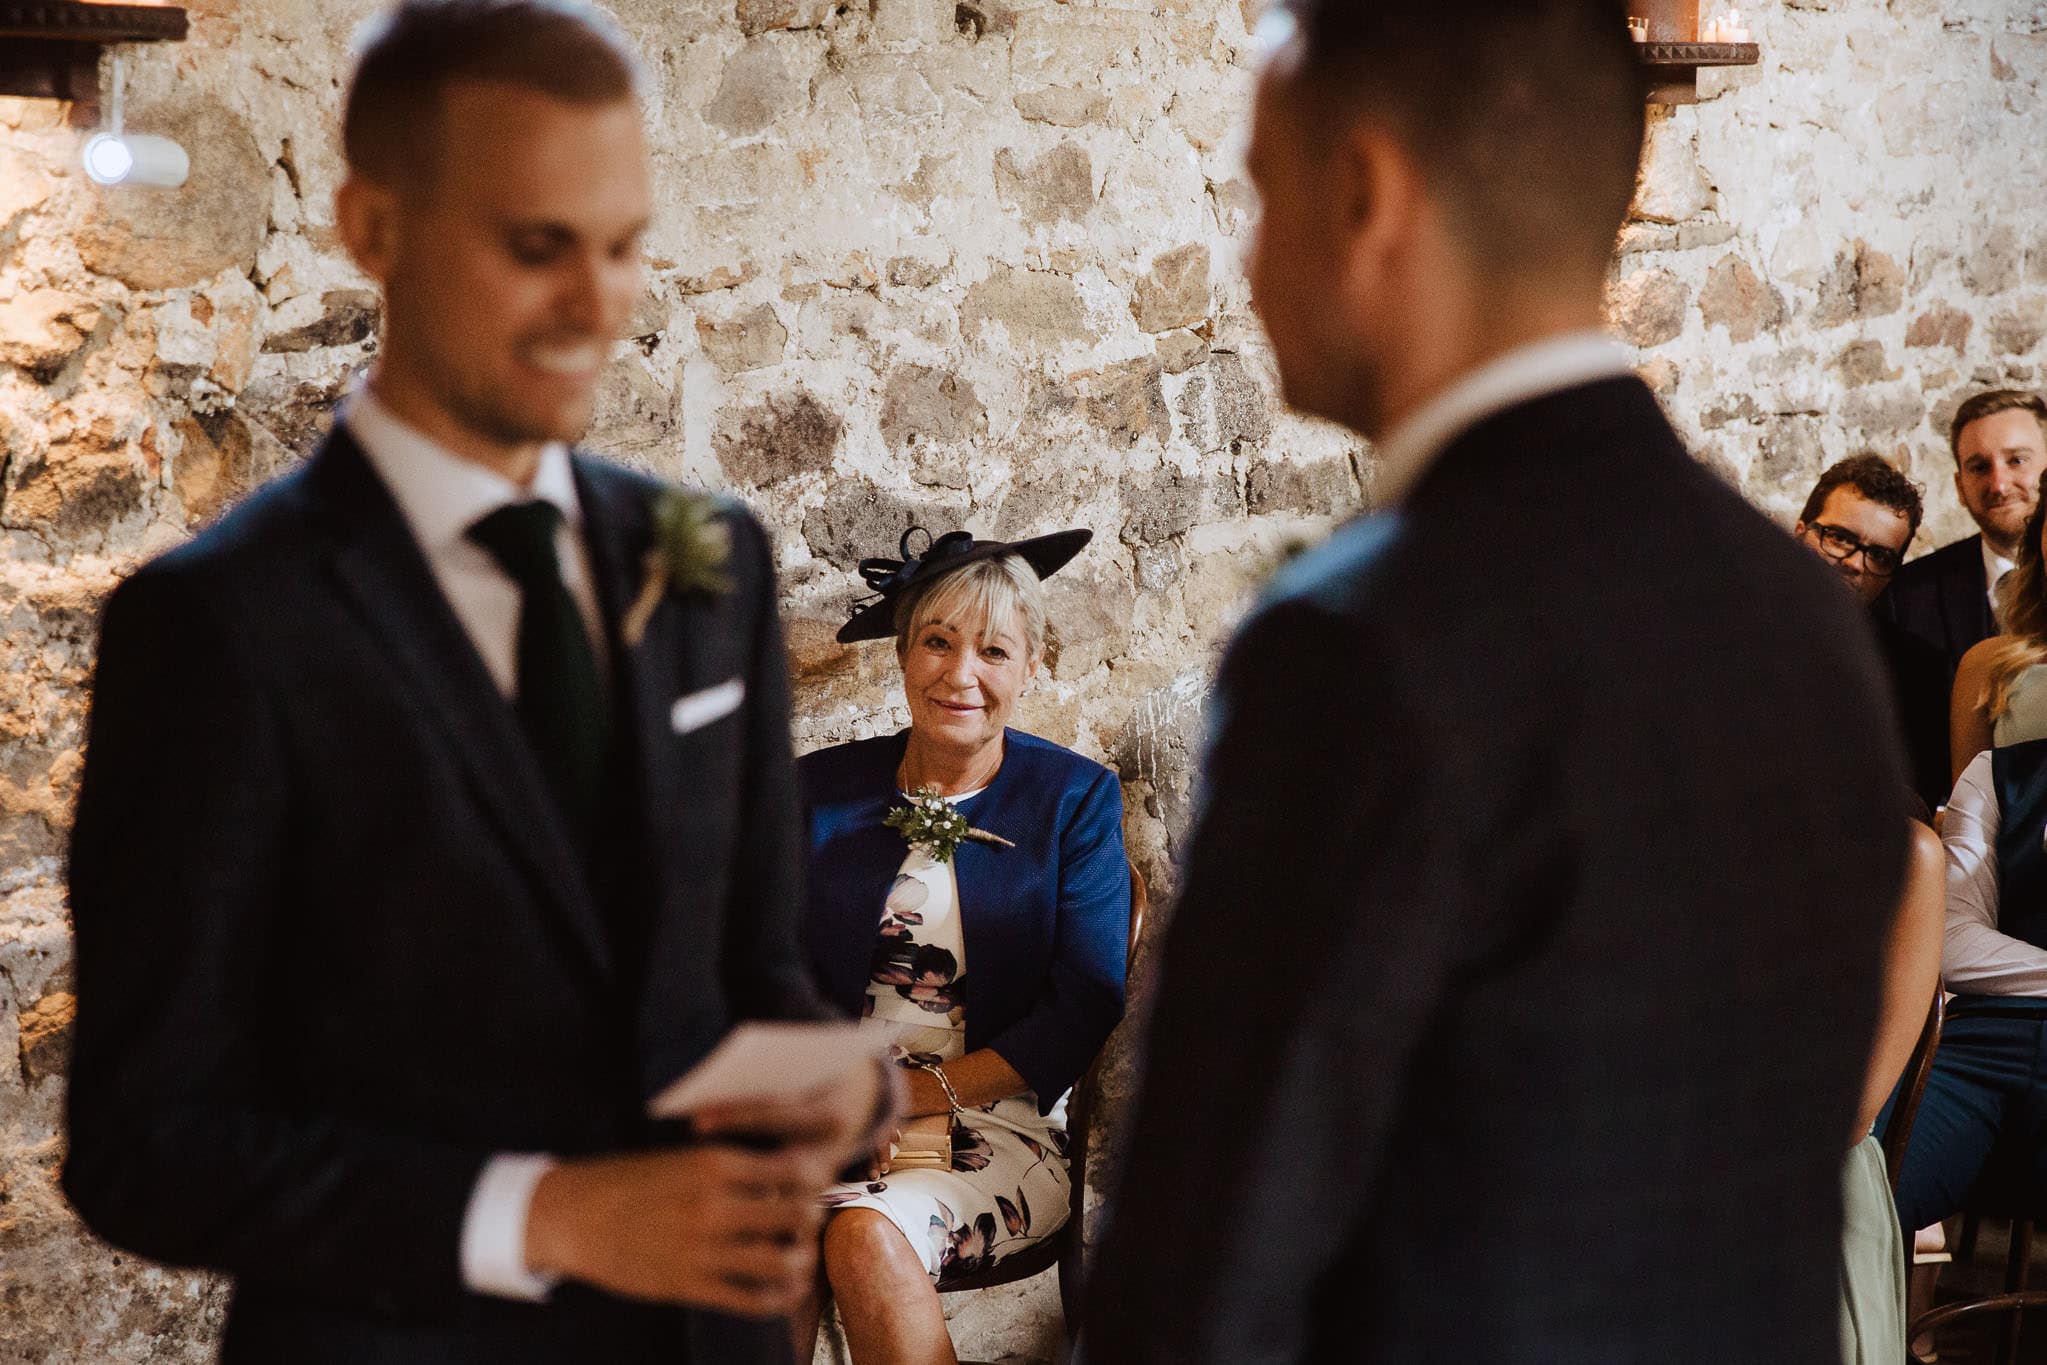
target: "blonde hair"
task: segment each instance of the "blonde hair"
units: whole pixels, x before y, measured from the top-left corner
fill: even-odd
[[[946,573],[905,595],[894,615],[898,658],[906,654],[915,631],[935,622],[956,629],[978,621],[983,639],[1013,629],[1025,642],[1027,662],[1041,658],[1047,621],[1041,582],[1035,571],[1018,555],[1001,555],[978,560]]]
[[[1977,703],[1993,723],[2009,709],[2012,687],[2027,668],[2047,661],[2047,564],[2043,564],[2041,545],[2043,518],[2047,518],[2047,499],[2042,500],[2027,521],[2014,568],[1997,587],[1998,612],[2002,633],[1988,653],[1984,689]]]

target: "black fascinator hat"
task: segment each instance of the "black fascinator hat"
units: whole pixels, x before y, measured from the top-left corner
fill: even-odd
[[[899,546],[900,559],[870,558],[859,561],[858,572],[877,596],[861,601],[835,638],[843,644],[894,637],[894,613],[903,596],[973,562],[1009,555],[1021,557],[1042,581],[1067,564],[1092,539],[1092,530],[1077,528],[1014,542],[976,540],[968,531],[953,531],[933,540],[924,528],[914,526],[904,533]],[[912,539],[921,536],[927,543],[921,556],[912,553]]]

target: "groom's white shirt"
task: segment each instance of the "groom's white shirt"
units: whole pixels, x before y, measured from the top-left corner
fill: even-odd
[[[453,454],[398,418],[364,385],[349,398],[340,418],[393,497],[451,608],[503,694],[514,696],[521,591],[491,555],[466,537],[467,528],[504,505],[538,498],[554,503],[564,514],[556,545],[564,583],[578,607],[601,665],[606,661],[606,637],[582,528],[583,520],[567,447],[557,442],[544,447],[532,486],[524,489],[490,470]],[[462,1277],[473,1292],[533,1301],[545,1299],[556,1282],[528,1271],[524,1259],[526,1222],[534,1189],[554,1161],[543,1154],[507,1153],[494,1156],[480,1175],[467,1205],[460,1249]]]

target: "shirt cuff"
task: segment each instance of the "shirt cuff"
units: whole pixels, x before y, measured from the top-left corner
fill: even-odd
[[[527,1217],[533,1194],[541,1178],[556,1164],[552,1157],[539,1154],[505,1153],[491,1158],[472,1190],[463,1225],[460,1254],[462,1277],[467,1288],[476,1293],[532,1302],[545,1301],[559,1281],[557,1277],[541,1275],[527,1269],[524,1257]]]

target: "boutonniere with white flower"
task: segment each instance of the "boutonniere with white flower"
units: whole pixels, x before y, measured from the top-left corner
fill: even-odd
[[[637,647],[662,599],[670,593],[700,592],[715,596],[731,591],[732,585],[726,572],[731,552],[730,526],[719,515],[719,500],[712,496],[668,488],[660,494],[653,505],[654,539],[644,559],[645,573],[642,589],[621,624],[621,634],[627,647]]]
[[[956,807],[933,787],[925,786],[907,795],[907,804],[890,810],[884,818],[884,824],[900,832],[912,848],[921,850],[936,863],[948,863],[960,842],[970,841],[1008,848],[1016,847],[1013,842],[993,833],[972,827]]]

